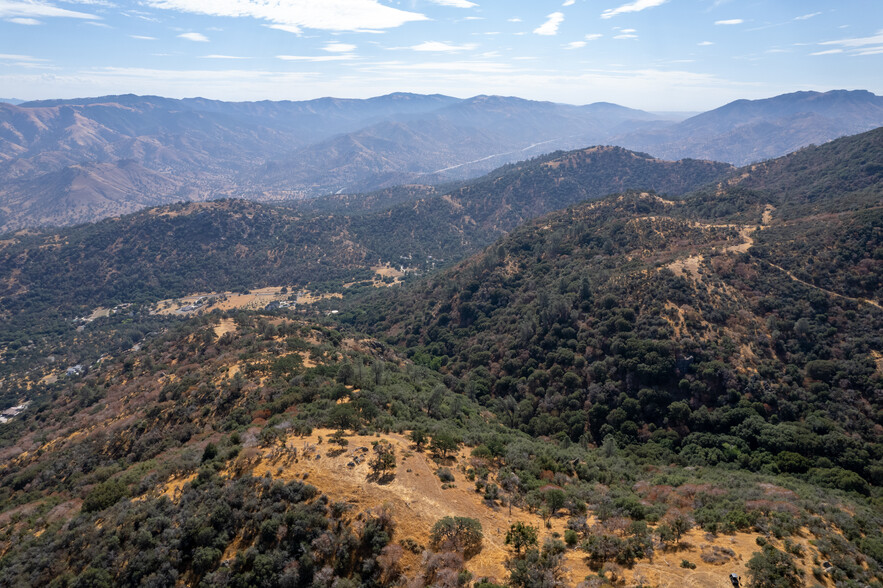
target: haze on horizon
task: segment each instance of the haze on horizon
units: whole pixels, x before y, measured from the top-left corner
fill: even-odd
[[[228,100],[300,100],[329,96],[363,98],[394,92],[439,93],[460,97],[489,93],[576,104],[607,101],[645,110],[705,111],[739,98],[762,98],[799,90],[864,89],[883,95],[883,31],[883,4],[876,0],[855,0],[832,5],[824,0],[766,3],[725,0],[561,0],[539,2],[488,0],[338,0],[320,3],[302,0],[0,0],[0,95],[27,100],[129,93]]]

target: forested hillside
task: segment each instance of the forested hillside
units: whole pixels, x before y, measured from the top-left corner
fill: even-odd
[[[38,324],[50,331],[64,328],[63,321],[102,304],[143,303],[194,293],[278,286],[341,288],[344,283],[365,279],[373,265],[384,262],[420,270],[459,259],[477,251],[524,220],[588,198],[596,198],[627,188],[656,189],[680,194],[724,175],[729,165],[695,161],[665,162],[616,148],[601,148],[551,156],[503,169],[473,184],[427,198],[419,190],[365,215],[361,201],[329,211],[312,212],[234,200],[173,205],[61,231],[14,234],[0,244],[0,312],[9,321],[4,338],[26,336],[30,325]]]
[[[352,212],[316,215],[236,201],[168,207],[53,234],[17,235],[3,244],[5,334],[2,374],[4,421],[0,428],[0,586],[436,586],[719,586],[736,573],[749,588],[883,586],[883,175],[879,172],[882,129],[718,176],[715,163],[663,162],[622,150],[602,148],[548,156],[427,198],[419,187],[378,194],[367,211],[346,200],[327,203]],[[68,316],[91,303],[145,302],[175,292],[292,280],[339,281],[365,275],[379,250],[396,256],[406,240],[427,251],[467,252],[500,234],[493,244],[459,263],[390,288],[354,287],[351,295],[297,307],[173,316],[150,314],[147,305],[121,305],[102,316],[71,322]],[[574,203],[629,177],[649,186]],[[615,172],[586,172],[596,162],[633,161]],[[650,191],[655,180],[684,195]],[[686,191],[707,174],[716,176],[702,188]],[[569,207],[517,224],[560,204]],[[400,204],[404,192],[422,199]]]

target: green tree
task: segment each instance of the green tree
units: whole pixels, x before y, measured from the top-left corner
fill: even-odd
[[[510,526],[510,528],[506,535],[505,544],[510,546],[514,549],[516,556],[520,556],[523,549],[537,545],[538,539],[538,530],[537,528],[519,521]]]
[[[453,517],[447,516],[436,522],[430,533],[430,546],[437,551],[453,551],[462,553],[464,557],[468,559],[481,551],[483,538],[482,524],[476,519],[465,517]]]
[[[804,586],[802,571],[797,568],[792,557],[786,553],[767,544],[748,561],[749,588],[798,588]]]
[[[441,431],[433,435],[431,442],[431,447],[433,451],[443,458],[446,458],[450,452],[455,451],[459,445],[459,441],[451,431]]]
[[[563,565],[565,546],[561,541],[546,539],[541,550],[534,547],[528,549],[523,556],[510,558],[505,564],[510,573],[509,586],[516,588],[557,588],[564,585],[564,569]]]
[[[421,429],[416,429],[411,432],[409,437],[411,441],[415,444],[415,447],[418,452],[422,451],[422,448],[425,444],[427,440],[427,436],[425,431]]]
[[[374,476],[381,478],[387,475],[387,473],[396,468],[396,458],[394,446],[386,440],[379,440],[374,447],[375,457],[368,462]]]

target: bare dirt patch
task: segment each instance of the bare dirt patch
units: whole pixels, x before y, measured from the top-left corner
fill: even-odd
[[[505,543],[505,534],[513,522],[520,521],[540,528],[540,540],[555,533],[563,536],[566,520],[564,513],[552,520],[552,529],[546,529],[538,515],[516,507],[488,506],[460,467],[469,465],[468,449],[461,451],[454,462],[446,465],[455,475],[454,487],[445,487],[435,472],[439,466],[427,453],[417,453],[403,435],[363,436],[351,435],[343,452],[327,441],[333,430],[316,430],[310,437],[289,439],[286,452],[273,448],[263,449],[259,461],[253,468],[254,475],[268,475],[284,481],[303,480],[315,486],[334,500],[350,503],[356,512],[383,506],[389,509],[396,523],[395,542],[410,538],[425,548],[433,524],[444,516],[463,516],[479,519],[484,533],[483,550],[465,565],[477,577],[491,577],[503,582],[508,575],[503,565],[510,552]],[[678,588],[688,587],[729,586],[729,573],[745,576],[745,562],[759,549],[752,534],[710,537],[698,529],[685,534],[682,549],[676,552],[658,552],[652,560],[639,563],[633,569],[621,571],[621,576],[631,583],[642,582],[654,586]],[[356,456],[371,455],[371,443],[382,438],[390,442],[395,449],[398,461],[395,476],[389,483],[381,484],[369,481],[368,459],[354,460]],[[566,556],[566,584],[573,585],[596,573],[588,567],[583,551],[569,549]],[[726,552],[731,549],[735,554],[726,562],[707,563],[701,559],[702,553]],[[412,575],[420,568],[419,556],[406,553],[403,563],[407,574]],[[680,567],[682,559],[688,559],[697,566],[693,570]],[[292,459],[292,449],[297,450],[297,459]],[[320,435],[325,441],[318,445]]]
[[[223,318],[220,322],[214,329],[215,335],[219,338],[228,333],[233,333],[237,331],[237,326],[234,319],[230,318]]]
[[[686,258],[676,260],[668,265],[667,267],[676,275],[680,277],[691,278],[695,280],[701,280],[701,275],[699,269],[700,264],[702,259],[702,255],[696,255]]]

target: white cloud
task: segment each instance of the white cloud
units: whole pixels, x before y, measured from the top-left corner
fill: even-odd
[[[412,47],[409,47],[415,51],[426,52],[456,52],[472,50],[476,48],[477,44],[470,44],[456,45],[442,42],[428,41]]]
[[[94,20],[100,18],[94,15],[60,8],[48,3],[37,1],[5,0],[0,0],[0,18],[18,18],[61,17]]]
[[[523,22],[522,21],[522,19],[515,17],[508,19],[508,22],[517,23]]]
[[[636,33],[637,32],[636,29],[631,28],[628,28],[624,29],[620,29],[620,32],[626,34]]]
[[[350,53],[358,47],[356,45],[343,43],[330,43],[324,46],[323,49],[324,51],[334,53]]]
[[[277,59],[288,61],[319,62],[348,61],[355,59],[357,56],[350,54],[344,55],[312,56],[276,55]]]
[[[870,37],[852,38],[830,41],[822,42],[818,44],[825,45],[838,45],[846,47],[862,47],[870,45],[883,45],[883,29],[875,35]]]
[[[508,64],[489,61],[462,61],[415,63],[406,63],[398,62],[384,62],[369,64],[360,69],[367,72],[387,71],[394,72],[410,72],[417,71],[440,72],[469,73],[509,73],[514,70]]]
[[[207,59],[230,60],[236,60],[251,59],[247,57],[225,55],[213,54],[209,55],[201,56],[202,59]]]
[[[714,43],[709,41],[704,41],[699,43],[698,42],[698,46],[710,46],[714,45]]]
[[[47,61],[46,59],[38,58],[26,55],[16,54],[0,54],[0,61],[9,61],[32,62],[43,62]]]
[[[656,7],[665,3],[669,0],[635,0],[635,1],[618,7],[614,9],[608,9],[601,13],[601,18],[608,19],[620,14],[627,13],[637,12]]]
[[[603,37],[603,34],[599,34],[595,33],[596,34],[589,34],[585,35],[585,39],[589,41],[591,41],[599,39]]]
[[[588,42],[584,41],[573,41],[564,46],[569,49],[578,49],[586,46]]]
[[[461,8],[472,8],[478,5],[467,0],[428,0],[431,2],[439,5],[446,6]]]
[[[115,4],[106,0],[63,0],[65,3],[72,4],[93,5],[107,7],[115,7]]]
[[[247,17],[268,21],[275,28],[297,33],[303,28],[344,31],[374,30],[398,27],[408,22],[427,20],[425,15],[386,6],[375,0],[258,0],[146,0],[147,4],[154,8],[174,10],[190,13],[229,17]]]
[[[8,19],[8,21],[16,24],[27,25],[31,26],[43,24],[42,21],[32,18],[18,17]]]
[[[812,53],[809,55],[816,56],[838,54],[843,53],[843,49],[830,49],[832,50],[828,50],[817,52]]]
[[[547,21],[542,25],[534,30],[533,32],[538,35],[549,36],[553,36],[557,34],[559,26],[564,20],[564,14],[560,12],[555,12],[547,15]]]
[[[200,33],[194,32],[189,32],[187,33],[183,33],[178,35],[178,37],[187,40],[197,42],[209,42],[209,39],[204,35]]]
[[[562,6],[565,7],[571,6],[575,4],[575,0],[565,0]]]
[[[629,33],[624,33],[626,34],[620,34],[613,37],[615,39],[622,40],[626,40],[637,39],[638,37],[637,35]]]
[[[131,38],[139,40],[156,40],[156,38],[151,36],[137,35],[130,35]]]
[[[822,12],[813,12],[815,13],[811,13],[796,17],[795,18],[794,20],[807,20],[816,16],[818,16],[822,14]]]
[[[264,25],[269,28],[283,31],[295,34],[301,34],[302,30],[301,28],[293,25],[272,24],[270,25]]]
[[[715,21],[714,25],[738,25],[744,23],[744,19],[729,19],[727,20],[721,20]]]
[[[879,47],[874,47],[862,50],[854,54],[859,56],[878,55],[883,54],[883,46]]]

